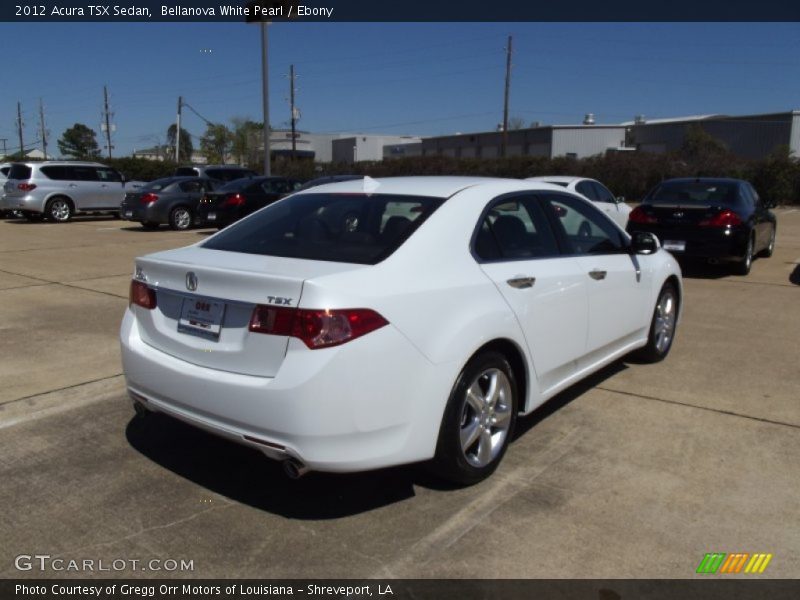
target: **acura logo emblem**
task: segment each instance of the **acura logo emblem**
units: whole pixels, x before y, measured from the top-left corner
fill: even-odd
[[[198,278],[194,272],[187,272],[185,281],[187,290],[192,291],[196,291],[198,284]]]

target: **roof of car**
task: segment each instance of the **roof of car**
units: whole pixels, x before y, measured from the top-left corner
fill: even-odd
[[[466,188],[484,184],[510,182],[523,183],[519,180],[485,177],[445,176],[409,176],[407,177],[371,178],[367,177],[346,181],[319,185],[300,192],[305,193],[333,192],[340,193],[372,193],[425,196],[447,198]]]
[[[10,164],[22,164],[28,166],[87,166],[104,167],[108,168],[107,165],[98,162],[90,161],[53,160],[46,161],[16,161]]]
[[[744,183],[744,180],[734,178],[714,177],[685,177],[683,178],[674,178],[665,180],[659,183],[692,183],[715,184],[727,183],[730,184],[737,184]]]

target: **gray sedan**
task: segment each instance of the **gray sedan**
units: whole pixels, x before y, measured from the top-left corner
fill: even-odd
[[[120,208],[121,219],[140,222],[145,229],[156,229],[162,224],[168,224],[173,230],[187,230],[195,224],[198,204],[204,194],[215,189],[221,182],[205,177],[169,177],[150,182],[136,191],[127,194]]]

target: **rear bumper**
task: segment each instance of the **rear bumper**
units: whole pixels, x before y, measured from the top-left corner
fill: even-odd
[[[690,230],[673,229],[647,225],[629,224],[627,228],[627,232],[641,231],[653,233],[657,236],[662,245],[666,242],[685,242],[685,251],[668,250],[677,258],[685,258],[706,260],[711,259],[722,261],[741,261],[745,255],[749,231],[742,228],[720,229],[710,228],[706,229]]]
[[[224,227],[242,218],[242,211],[235,207],[216,207],[202,204],[198,207],[197,216],[198,222],[204,225],[211,226],[217,226]],[[213,218],[209,217],[213,214]]]
[[[359,471],[424,460],[433,457],[444,407],[457,371],[458,365],[433,365],[390,325],[340,347],[309,351],[301,341],[292,338],[285,358],[276,376],[271,378],[237,374],[194,365],[153,348],[142,341],[135,318],[128,309],[121,327],[122,361],[129,393],[152,410],[163,412],[218,435],[255,448],[274,459],[296,457],[313,470],[336,472]]]
[[[168,223],[168,211],[156,203],[146,205],[134,203],[123,202],[120,207],[120,217],[124,220],[140,222],[147,222]]]
[[[11,196],[5,195],[0,201],[0,209],[7,210],[17,210],[40,213],[44,212],[44,198],[34,194]]]

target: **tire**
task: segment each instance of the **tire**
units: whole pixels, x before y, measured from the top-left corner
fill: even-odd
[[[47,202],[44,213],[46,219],[51,222],[60,223],[64,223],[70,221],[74,212],[74,208],[71,201],[68,198],[61,196],[53,197]]]
[[[767,258],[771,257],[773,255],[774,251],[776,236],[776,228],[777,227],[773,226],[770,238],[770,241],[767,247],[761,252],[760,256]]]
[[[191,210],[184,206],[179,206],[172,209],[169,216],[169,225],[171,229],[178,231],[182,231],[190,229],[193,223],[193,216]]]
[[[672,283],[666,282],[660,292],[653,313],[647,344],[634,354],[641,362],[654,363],[662,361],[668,354],[671,348],[675,333],[680,299],[676,287]]]
[[[435,457],[431,464],[433,471],[441,478],[458,485],[471,485],[479,482],[491,475],[496,469],[504,455],[515,426],[518,408],[518,388],[514,372],[506,358],[501,353],[489,351],[480,353],[471,358],[458,377],[448,400],[440,428]]]
[[[734,268],[735,273],[741,276],[745,276],[749,274],[752,265],[754,250],[754,242],[752,234],[748,239],[748,242],[745,251],[745,255],[742,261],[736,264]]]
[[[143,228],[147,230],[155,230],[159,228],[160,224],[156,222],[150,221],[144,221],[140,223]]]

